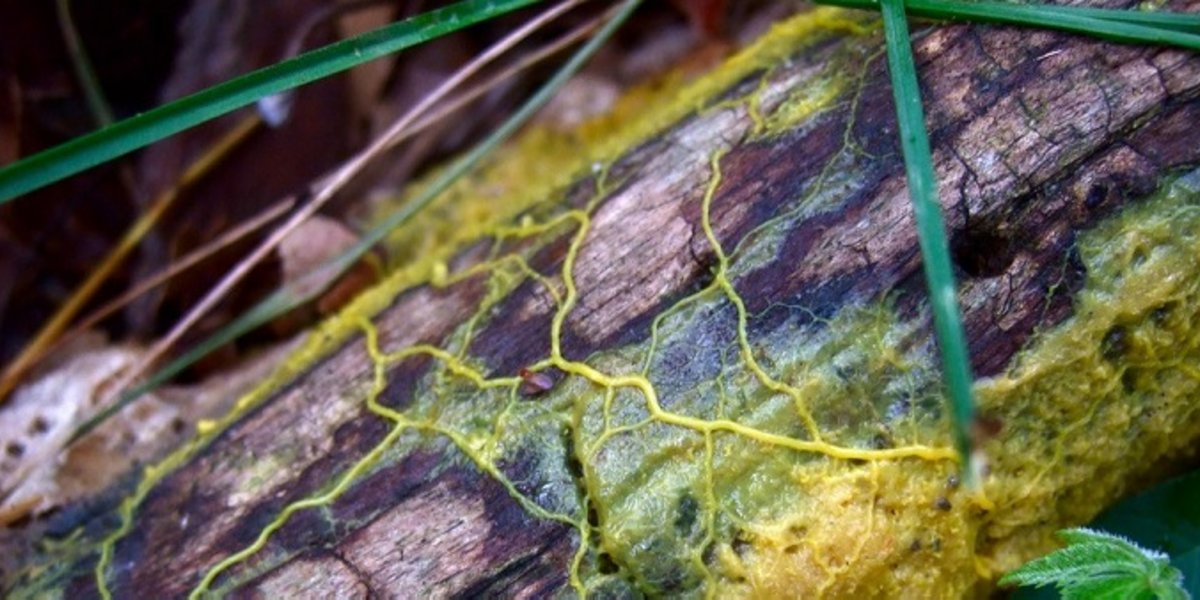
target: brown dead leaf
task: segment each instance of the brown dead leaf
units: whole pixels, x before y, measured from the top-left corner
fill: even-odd
[[[378,272],[369,265],[370,258],[361,260],[344,274],[333,271],[324,266],[326,261],[338,255],[358,242],[359,236],[338,220],[318,215],[301,224],[282,241],[276,252],[282,267],[283,284],[291,286],[305,294],[322,293],[316,301],[282,316],[272,323],[272,330],[282,334],[288,334],[308,325],[317,317],[334,312],[379,278]]]
[[[324,262],[351,247],[358,241],[358,236],[346,226],[333,218],[317,215],[300,225],[282,240],[277,250],[282,266],[284,284],[305,292],[324,289],[331,284],[338,274],[320,269]]]
[[[146,394],[69,447],[65,446],[77,427],[99,412],[96,402],[122,371],[139,361],[144,350],[131,346],[95,346],[63,360],[57,368],[15,392],[13,401],[0,410],[0,526],[6,526],[28,517],[36,516],[79,499],[96,495],[137,466],[161,458],[195,430],[195,424],[203,419],[212,419],[228,411],[235,400],[264,379],[295,346],[297,339],[275,346],[253,358],[242,360],[238,369],[217,374],[197,385],[165,388]]]
[[[65,362],[61,367],[16,391],[11,402],[0,412],[0,447],[4,448],[0,462],[0,525],[7,524],[30,513],[36,514],[52,508],[64,494],[54,475],[62,466],[60,453],[78,425],[98,412],[96,402],[105,384],[135,362],[139,354],[136,349],[127,347],[108,347],[82,353]],[[151,396],[146,399],[152,403],[156,399]],[[103,469],[95,475],[103,476]]]

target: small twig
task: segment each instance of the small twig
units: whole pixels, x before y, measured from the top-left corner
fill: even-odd
[[[466,91],[441,104],[420,119],[410,128],[397,138],[389,149],[419,133],[504,83],[509,83],[516,74],[560,52],[566,48],[584,39],[604,22],[612,18],[615,8],[581,25],[541,48],[523,57],[516,63],[505,68],[487,80],[473,86]]]
[[[437,134],[439,130],[433,127],[448,117],[484,95],[503,85],[510,84],[517,74],[583,40],[605,22],[613,17],[618,7],[614,7],[580,25],[551,42],[523,56],[515,63],[507,66],[488,79],[475,85],[463,92],[440,104],[394,140],[389,150],[403,142],[422,134]],[[418,139],[410,149],[414,149],[422,142]]]

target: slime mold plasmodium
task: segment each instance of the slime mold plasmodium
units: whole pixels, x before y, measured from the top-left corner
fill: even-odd
[[[487,379],[457,342],[457,352],[427,346],[382,351],[369,321],[359,320],[378,374],[367,406],[395,425],[379,453],[422,442],[415,432],[446,439],[476,466],[503,483],[533,518],[556,520],[576,528],[581,542],[569,575],[576,592],[602,597],[665,593],[704,596],[961,596],[991,575],[1050,547],[1049,534],[1061,525],[1085,520],[1121,491],[1129,477],[1154,468],[1133,458],[1182,451],[1200,432],[1195,400],[1200,379],[1200,333],[1196,329],[1200,241],[1200,174],[1193,174],[1082,236],[1078,248],[1087,276],[1072,318],[1039,336],[1004,374],[977,384],[984,413],[1005,423],[1004,433],[984,448],[993,463],[982,502],[960,487],[927,349],[903,347],[917,324],[899,319],[887,300],[847,309],[830,319],[758,340],[746,333],[744,307],[730,284],[740,270],[721,250],[714,283],[661,313],[646,343],[569,361],[555,342],[550,356],[531,369],[558,368],[570,375],[534,403],[519,398],[519,377]],[[388,367],[417,355],[433,357],[441,365],[412,406],[401,413],[376,403]],[[556,299],[555,338],[575,299],[570,267],[591,222],[587,210],[566,212],[550,222],[511,228],[503,236],[529,236],[568,227],[574,230]],[[558,454],[565,429],[574,466],[545,461],[540,482],[513,483],[499,466],[516,453]],[[295,511],[333,503],[342,484],[292,506],[263,531],[262,542]],[[521,273],[520,259],[498,259],[477,268]],[[262,544],[249,546],[209,573],[214,576],[258,551]],[[378,458],[371,455],[345,475],[346,486]],[[720,154],[716,154],[710,192],[719,185]],[[512,290],[501,284],[489,294],[493,301]]]
[[[746,115],[748,141],[783,139],[863,94],[865,76],[845,77],[843,67],[880,56],[871,24],[824,8],[789,21],[667,104],[635,94],[616,116],[569,135],[534,129],[503,156],[393,236],[398,266],[389,279],[315,330],[296,356],[224,418],[202,426],[196,441],[146,471],[100,538],[88,573],[103,596],[139,567],[120,555],[158,485],[201,458],[232,455],[219,440],[324,356],[350,345],[362,352],[370,376],[354,382],[320,410],[364,415],[387,430],[368,450],[334,469],[301,496],[254,515],[252,532],[184,578],[193,596],[232,591],[282,569],[304,551],[274,542],[299,521],[329,532],[354,531],[390,508],[342,518],[339,503],[376,475],[414,453],[433,453],[499,484],[529,520],[553,523],[570,533],[573,552],[563,568],[563,594],[593,597],[959,597],[989,590],[996,575],[1054,547],[1054,530],[1087,521],[1139,479],[1157,474],[1157,461],[1185,454],[1200,432],[1200,174],[1190,173],[1078,236],[1076,246],[1083,275],[1070,317],[1035,334],[1003,371],[976,384],[981,411],[1003,428],[983,446],[991,469],[980,494],[961,487],[925,312],[900,309],[898,293],[849,298],[832,312],[778,301],[763,308],[744,297],[745,281],[762,266],[778,261],[790,228],[809,216],[839,211],[852,181],[870,174],[872,156],[852,138],[852,108],[837,149],[784,211],[763,219],[732,242],[715,217],[715,200],[729,184],[737,140],[688,138],[700,175],[682,194],[680,213],[696,214],[689,251],[709,261],[697,285],[656,308],[641,334],[580,353],[571,344],[571,319],[587,310],[584,263],[604,254],[594,247],[626,180],[621,154],[683,118],[727,112]],[[474,285],[481,290],[450,332],[433,342],[396,344],[380,322],[397,298]],[[479,337],[503,321],[540,310],[545,316],[544,353],[511,369],[499,369],[479,352]],[[289,481],[287,465],[304,460],[305,450],[283,441],[269,451],[219,464],[239,473],[226,501],[228,510]],[[775,67],[835,35],[857,36],[864,44],[834,49],[793,71]],[[777,75],[815,84],[804,89],[770,84]],[[529,300],[515,311],[503,308],[519,291]],[[576,135],[592,150],[573,152]],[[52,586],[55,565],[42,578]]]
[[[917,324],[899,319],[887,300],[849,308],[832,318],[758,340],[747,335],[742,303],[730,284],[740,270],[721,251],[714,283],[661,313],[647,342],[573,361],[557,347],[534,370],[556,367],[571,375],[533,403],[519,398],[519,377],[487,379],[456,342],[458,353],[428,346],[382,351],[369,321],[358,321],[378,370],[367,406],[395,424],[379,453],[422,442],[413,433],[442,437],[484,472],[502,482],[534,518],[557,520],[578,529],[581,544],[569,571],[576,592],[603,597],[665,593],[692,595],[962,596],[991,575],[1050,547],[1049,534],[1061,525],[1086,520],[1122,490],[1129,478],[1154,468],[1133,458],[1181,452],[1200,431],[1195,400],[1200,379],[1200,333],[1196,328],[1200,247],[1200,177],[1197,172],[1080,237],[1079,253],[1087,274],[1073,317],[1039,336],[1004,374],[977,384],[983,411],[1006,424],[1003,433],[985,447],[993,466],[984,488],[986,504],[956,485],[956,470],[927,349],[903,347]],[[412,406],[400,413],[376,403],[387,368],[416,355],[431,356],[442,365]],[[590,223],[587,211],[568,211],[550,222],[510,228],[504,236],[528,236],[570,227],[572,242],[562,271],[565,289],[556,293],[555,338],[575,299],[570,267]],[[538,482],[510,482],[499,465],[521,452],[559,453],[565,429],[574,466],[545,461]],[[343,485],[294,505],[263,531],[262,542],[295,511],[334,502]],[[520,259],[499,259],[477,268],[520,273]],[[234,566],[261,548],[253,544],[209,574]],[[372,455],[346,474],[346,483],[363,474],[377,457]],[[719,185],[720,154],[716,154],[710,192]],[[501,284],[488,295],[495,301],[512,290]],[[540,489],[534,497],[519,488]]]

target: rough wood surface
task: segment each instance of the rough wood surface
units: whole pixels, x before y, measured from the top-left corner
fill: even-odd
[[[729,278],[746,305],[748,336],[766,337],[833,318],[843,307],[893,298],[897,314],[919,323],[906,347],[929,350],[919,257],[896,138],[896,126],[879,35],[825,35],[770,71],[751,74],[722,95],[728,102],[694,113],[611,163],[602,195],[593,176],[585,177],[552,204],[584,210],[590,221],[571,268],[578,299],[561,326],[561,352],[570,361],[648,341],[657,314],[712,282],[719,260],[702,226],[706,186],[712,181],[714,152],[727,149],[709,212],[713,233],[726,252],[752,247],[764,254]],[[104,578],[115,597],[183,597],[221,560],[253,543],[289,504],[323,492],[369,453],[383,447],[382,458],[324,507],[295,511],[261,549],[216,577],[214,587],[241,597],[541,597],[570,591],[570,565],[581,538],[573,523],[535,517],[502,482],[549,511],[559,489],[539,479],[544,455],[501,454],[490,474],[434,433],[388,450],[391,424],[365,408],[376,370],[363,336],[355,335],[308,368],[146,491],[118,537],[120,491],[50,528],[60,535],[82,523],[87,538],[113,540]],[[1034,332],[1066,319],[1084,274],[1074,250],[1075,235],[1154,190],[1165,174],[1200,163],[1200,58],[1184,52],[1113,45],[1055,33],[949,25],[928,29],[915,43],[944,208],[951,234],[976,373],[999,374]],[[554,318],[567,287],[561,276],[577,228],[568,220],[526,262],[549,283],[529,279],[494,299],[486,271],[443,288],[423,286],[403,291],[372,320],[381,349],[390,352],[421,343],[464,352],[487,378],[508,378],[551,355]],[[388,364],[379,403],[399,410],[411,405],[438,361],[426,356]],[[41,573],[76,598],[97,595],[96,552],[83,552]],[[836,76],[846,78],[831,102],[796,122],[772,122],[782,108]],[[705,346],[658,357],[657,368],[702,369]],[[465,251],[449,267],[459,273],[497,254],[489,240]],[[670,592],[670,584],[639,574],[634,590]],[[735,332],[712,329],[712,345],[730,344]],[[500,242],[501,253],[522,250],[522,239]],[[861,74],[830,73],[830,65],[862,67]],[[577,378],[548,368],[554,386]],[[537,390],[522,389],[518,402],[538,403]],[[460,327],[469,321],[475,327],[464,344]],[[757,130],[751,108],[765,116]]]

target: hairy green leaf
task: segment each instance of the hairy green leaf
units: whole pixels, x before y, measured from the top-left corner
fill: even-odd
[[[1157,598],[1175,600],[1189,597],[1182,587],[1183,577],[1179,570],[1170,565],[1168,555],[1157,551],[1145,549],[1118,535],[1084,528],[1059,531],[1059,537],[1067,544],[1064,548],[1029,562],[1000,579],[1000,585],[1014,584],[1038,587],[1054,585],[1065,599],[1122,598]]]
[[[1141,545],[1160,549],[1171,555],[1171,562],[1184,576],[1185,589],[1194,597],[1200,597],[1200,500],[1200,471],[1195,471],[1158,485],[1144,493],[1122,501],[1099,516],[1090,526],[1125,536]]]

